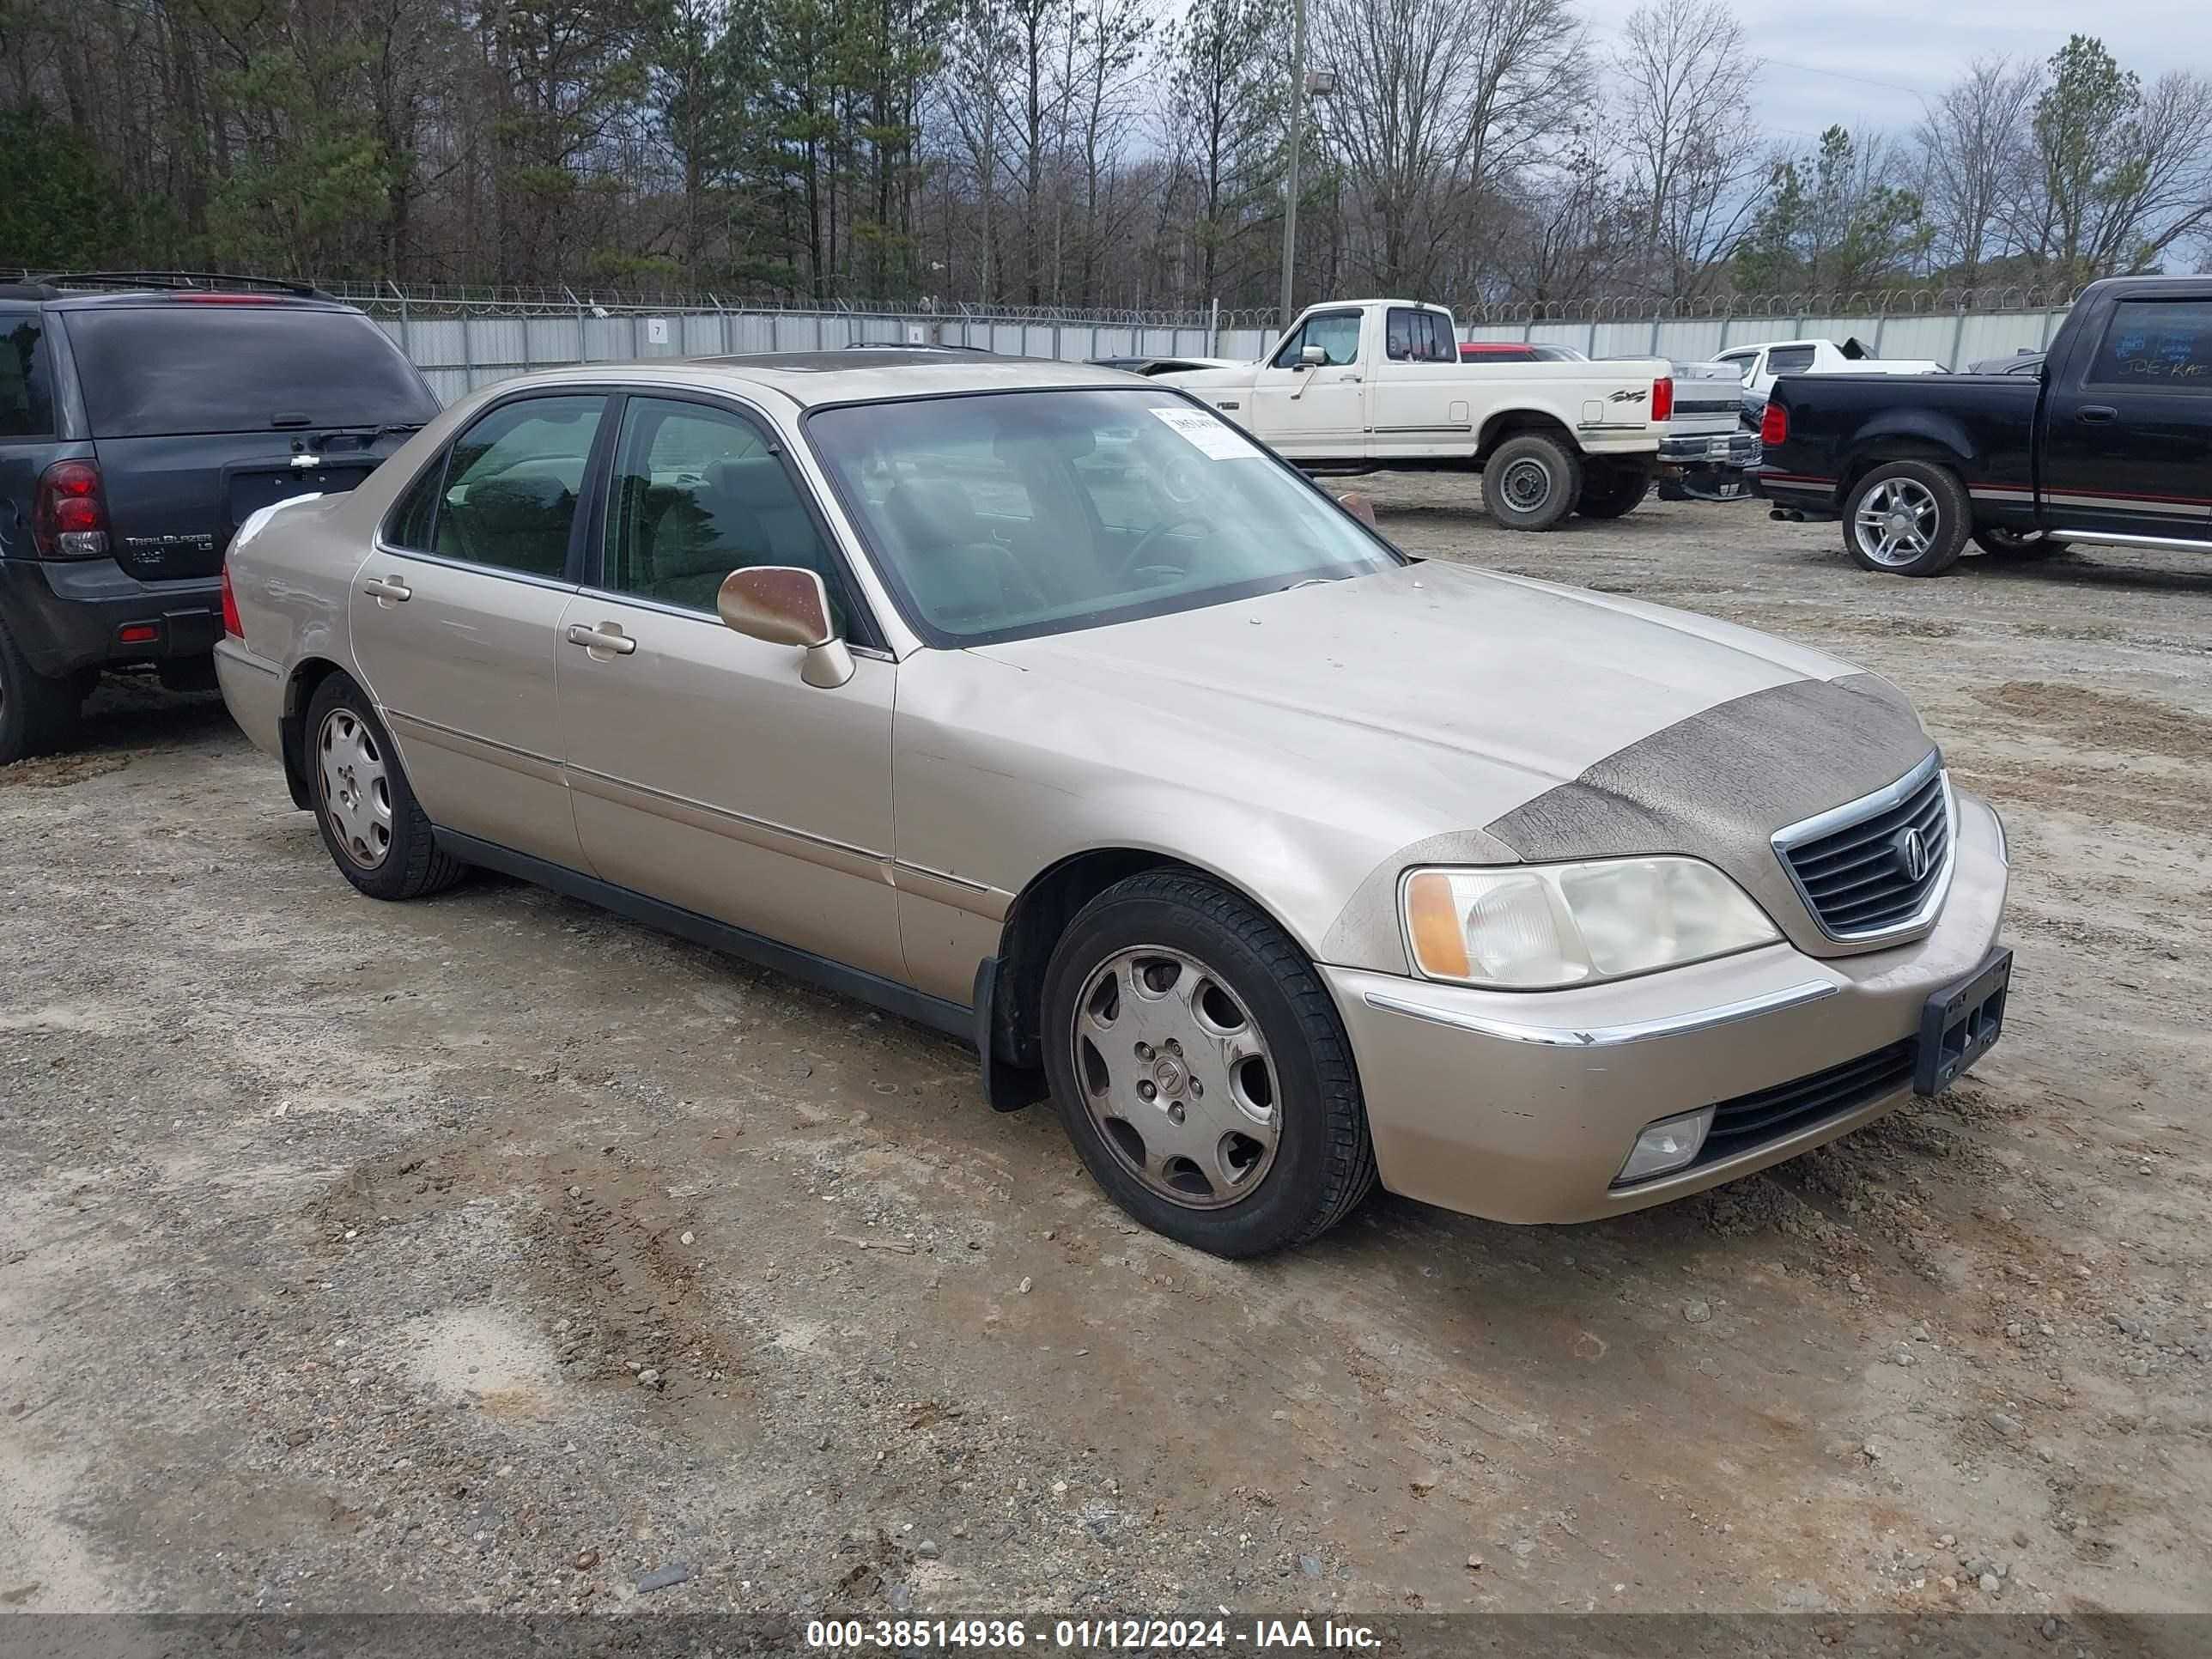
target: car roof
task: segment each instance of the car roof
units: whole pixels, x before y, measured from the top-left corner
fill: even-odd
[[[654,359],[550,370],[497,382],[502,391],[529,386],[635,383],[641,380],[725,388],[748,387],[779,393],[803,410],[843,403],[984,392],[1092,387],[1127,389],[1132,382],[1126,374],[1084,363],[962,353],[939,354],[903,349],[840,350]]]

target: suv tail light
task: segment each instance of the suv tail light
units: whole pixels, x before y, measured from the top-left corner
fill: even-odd
[[[40,479],[35,495],[33,517],[33,542],[40,556],[50,559],[79,559],[105,557],[110,553],[109,527],[99,466],[90,460],[64,460],[49,466]]]
[[[244,635],[242,622],[234,597],[227,557],[221,569],[220,592],[222,620],[226,635],[244,642]]]
[[[1786,410],[1779,404],[1771,400],[1766,404],[1761,417],[1759,434],[1762,447],[1775,447],[1785,443],[1789,436],[1789,421]]]
[[[1667,422],[1671,417],[1674,398],[1674,384],[1670,377],[1656,379],[1652,385],[1650,405],[1652,421],[1658,422]]]

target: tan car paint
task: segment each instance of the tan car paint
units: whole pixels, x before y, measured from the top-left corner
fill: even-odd
[[[1622,1207],[1606,1186],[1640,1124],[1708,1088],[1781,1082],[1911,1030],[1920,1001],[1994,941],[2005,881],[1993,817],[1961,793],[1957,881],[1949,907],[1921,943],[1821,959],[1787,945],[1584,991],[1504,997],[1528,1019],[1681,1018],[1792,982],[1834,988],[1811,1007],[1600,1052],[1476,1034],[1449,1022],[1501,996],[1407,977],[1395,883],[1408,863],[1515,858],[1484,828],[1637,741],[1730,701],[1856,672],[1832,658],[1705,619],[1516,578],[1425,565],[1105,629],[969,650],[927,650],[899,616],[807,447],[799,418],[807,404],[994,388],[1128,385],[1112,372],[1005,360],[809,368],[660,362],[560,372],[505,384],[448,410],[351,495],[284,509],[234,545],[230,564],[247,641],[225,641],[217,665],[229,707],[270,752],[299,669],[322,659],[355,673],[393,720],[395,741],[434,822],[500,826],[499,842],[559,847],[565,823],[585,825],[574,866],[965,1006],[1016,895],[1053,865],[1101,847],[1152,850],[1216,872],[1262,905],[1322,964],[1352,1039],[1387,1184],[1455,1207],[1516,1219],[1565,1219]],[[729,397],[780,429],[888,646],[835,690],[803,684],[800,651],[738,637],[710,620],[586,592],[516,594],[509,620],[540,634],[554,688],[532,714],[477,661],[378,667],[368,580],[387,574],[375,527],[422,464],[488,403],[531,388],[678,386]],[[619,625],[638,648],[610,660],[564,640],[566,624]],[[1467,1080],[1495,1071],[1553,1115],[1469,1099]],[[531,723],[582,687],[626,686],[617,697],[583,696],[551,726]],[[447,733],[470,731],[526,740],[462,754]],[[434,592],[475,572],[426,560]],[[1376,984],[1426,1014],[1382,1009],[1366,1000]],[[1773,854],[1750,844],[1723,850],[1739,866]]]

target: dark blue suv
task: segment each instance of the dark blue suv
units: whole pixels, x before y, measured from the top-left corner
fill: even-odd
[[[382,330],[361,312],[309,287],[263,279],[131,271],[0,283],[0,763],[67,746],[83,702],[104,669],[151,666],[173,687],[212,684],[211,650],[222,629],[221,563],[235,527],[257,507],[295,495],[350,489],[440,407],[421,374]]]

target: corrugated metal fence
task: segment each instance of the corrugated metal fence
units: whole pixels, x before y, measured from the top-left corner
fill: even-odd
[[[601,362],[793,350],[833,350],[870,343],[942,343],[979,347],[1004,354],[1066,361],[1120,356],[1211,356],[1250,361],[1264,353],[1277,336],[1271,327],[1145,325],[1069,317],[1042,320],[897,313],[754,311],[735,308],[561,312],[503,314],[492,307],[428,315],[403,303],[358,295],[447,399],[531,369]],[[1708,360],[1730,347],[1782,339],[1858,337],[1879,357],[1934,359],[1951,368],[2046,344],[2066,311],[2054,310],[1749,316],[1477,324],[1461,328],[1465,339],[1546,341],[1574,346],[1594,357],[1656,356],[1682,361]]]

